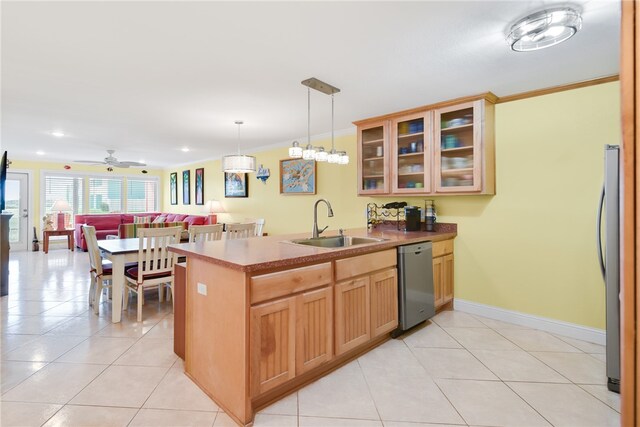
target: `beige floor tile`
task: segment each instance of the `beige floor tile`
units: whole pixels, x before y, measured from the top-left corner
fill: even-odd
[[[0,313],[1,330],[4,335],[8,328],[19,323],[23,320],[30,317],[36,317],[34,316],[11,315],[5,312]]]
[[[307,417],[299,417],[298,427],[303,427],[383,427],[382,421],[377,420],[361,420],[357,419],[335,418]]]
[[[580,352],[580,350],[573,346],[561,340],[546,332],[537,330],[527,330],[501,329],[498,332],[524,350],[529,351],[544,351],[567,352]]]
[[[184,360],[178,357],[172,366],[172,369],[178,369],[182,372],[186,371],[185,370],[185,364]]]
[[[56,360],[57,362],[80,363],[108,364],[112,363],[137,341],[133,338],[118,338],[94,336],[89,338]]]
[[[2,394],[19,384],[39,370],[46,366],[47,362],[34,362],[12,361],[3,361],[0,365],[0,379],[1,383],[0,388]]]
[[[499,426],[507,426],[514,427],[519,426],[528,427],[549,425],[544,419],[507,386],[501,382],[458,380],[435,380],[439,386],[467,423],[476,425]]]
[[[298,391],[299,416],[318,416],[342,418],[379,419],[374,402],[362,372],[357,364],[352,362],[344,367],[306,386]]]
[[[145,408],[182,410],[209,411],[214,412],[218,410],[217,405],[194,383],[181,371],[177,369],[169,369],[167,374],[158,385],[144,405]]]
[[[606,354],[598,353],[590,353],[589,355],[601,361],[606,363]]]
[[[90,308],[87,301],[68,301],[49,309],[42,314],[48,316],[76,316],[81,314],[89,310]]]
[[[470,352],[465,349],[418,348],[414,348],[413,352],[423,366],[432,378],[472,379],[485,380],[498,380],[498,378],[473,356]]]
[[[115,407],[106,408],[91,406],[85,406],[67,405],[54,415],[43,427],[66,427],[71,426],[94,427],[125,427],[132,420],[138,409]]]
[[[46,366],[21,383],[10,390],[2,396],[2,401],[16,401],[65,404],[98,376],[106,367],[107,365],[50,363]]]
[[[441,424],[419,423],[399,422],[395,421],[383,421],[384,427],[457,427],[460,425],[448,424]],[[465,426],[467,424],[460,424]]]
[[[3,358],[7,360],[19,360],[24,361],[47,362],[53,361],[79,344],[86,339],[86,337],[70,336],[49,336],[43,335],[37,339],[21,346],[3,355]]]
[[[7,327],[6,329],[2,328],[4,333],[13,334],[33,334],[38,335],[43,334],[60,325],[63,323],[72,319],[71,317],[43,316],[24,316],[24,319],[17,323]]]
[[[237,427],[237,424],[225,413],[221,411],[219,412],[218,412],[213,425],[215,427]]]
[[[474,315],[475,318],[488,327],[494,329],[530,329],[530,328],[512,323],[497,320],[488,318],[482,316]]]
[[[296,416],[280,415],[256,414],[254,420],[253,427],[298,427],[298,419]]]
[[[92,336],[111,323],[109,319],[103,318],[94,315],[90,316],[77,316],[46,333],[49,335],[67,335]]]
[[[449,327],[445,327],[444,330],[465,347],[470,350],[478,349],[485,350],[516,350],[519,348],[510,341],[491,329],[487,328],[471,328]]]
[[[161,367],[171,367],[175,362],[178,357],[173,351],[173,340],[161,339],[151,339],[146,337],[137,342],[123,354],[113,363],[117,365],[158,366]]]
[[[39,335],[8,334],[2,334],[0,342],[0,353],[4,354],[21,346],[29,342],[31,342],[39,338]]]
[[[78,405],[112,406],[140,408],[158,385],[169,368],[118,366],[110,366],[88,386],[72,399],[71,404]]]
[[[580,387],[618,412],[620,412],[620,394],[613,392],[608,390],[607,386],[603,385],[581,385]]]
[[[580,384],[606,384],[607,381],[605,363],[598,360],[589,355],[582,353],[535,352],[531,352],[531,354],[573,382]]]
[[[518,381],[541,382],[566,383],[570,381],[525,351],[519,350],[472,350],[471,352],[486,366],[503,381]]]
[[[507,384],[555,426],[590,426],[599,427],[620,425],[620,419],[618,413],[576,385],[570,384],[513,383]]]
[[[174,325],[172,316],[169,318],[166,317],[161,320],[145,335],[145,340],[146,338],[153,339],[168,339],[173,340],[174,336],[173,327]]]
[[[158,427],[162,426],[171,427],[183,427],[191,426],[195,427],[212,426],[218,412],[186,411],[151,409],[141,409],[128,426],[133,427]]]
[[[415,331],[409,335],[403,337],[404,342],[410,347],[446,348],[462,348],[462,346],[441,328],[436,323],[430,322],[431,323]]]
[[[424,369],[407,345],[401,340],[389,340],[380,346],[363,355],[358,358],[358,362],[364,372],[371,372],[395,374],[403,374],[410,375],[415,373],[420,374],[424,374]],[[388,363],[391,359],[395,363]]]
[[[1,404],[0,419],[0,424],[4,427],[39,427],[57,412],[63,405],[36,403],[14,402],[7,402],[3,401]]]
[[[374,373],[367,373],[366,378],[377,409],[382,420],[431,423],[444,423],[459,424],[464,423],[462,419],[430,377],[425,372],[421,375],[416,374],[408,375],[381,375]]]
[[[606,346],[589,342],[568,337],[558,335],[554,335],[559,339],[581,350],[586,353],[602,354],[606,353]]]
[[[486,328],[486,326],[470,314],[458,311],[442,311],[432,318],[431,320],[436,323],[441,327],[445,328],[448,327],[457,327],[480,328]]]
[[[153,328],[154,324],[150,324],[136,323],[132,324],[129,322],[123,322],[114,324],[110,324],[100,330],[96,335],[99,336],[122,338],[140,338]]]
[[[272,415],[291,415],[298,416],[298,403],[297,392],[294,392],[269,406],[259,411],[259,413]]]
[[[7,310],[7,313],[13,315],[36,315],[42,313],[59,305],[63,302],[32,301],[18,301],[15,305]],[[65,313],[63,316],[67,316]]]

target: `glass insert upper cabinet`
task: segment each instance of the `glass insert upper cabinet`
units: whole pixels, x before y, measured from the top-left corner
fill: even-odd
[[[389,148],[388,125],[388,121],[380,121],[358,127],[358,157],[359,161],[358,174],[358,179],[359,183],[358,194],[362,195],[373,194],[385,194],[389,192],[389,159],[388,152]]]
[[[391,186],[392,192],[398,194],[431,192],[431,170],[430,153],[432,129],[432,118],[433,114],[430,110],[397,118],[391,120]]]
[[[494,106],[482,99],[471,102],[436,109],[434,115],[435,136],[434,153],[434,184],[436,193],[468,193],[495,194],[494,168],[493,135],[493,126],[485,126],[486,122],[493,123],[493,116]]]

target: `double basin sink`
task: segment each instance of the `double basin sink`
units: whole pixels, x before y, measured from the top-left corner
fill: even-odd
[[[389,239],[364,237],[359,237],[339,235],[340,236],[331,236],[314,238],[294,239],[287,242],[301,245],[326,248],[336,248],[347,247],[357,245],[382,242]]]

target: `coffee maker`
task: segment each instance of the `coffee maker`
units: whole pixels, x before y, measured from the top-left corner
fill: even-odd
[[[421,218],[420,209],[415,206],[405,206],[405,231],[420,231],[421,227]]]

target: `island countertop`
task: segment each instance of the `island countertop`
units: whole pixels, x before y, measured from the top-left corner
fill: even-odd
[[[389,227],[382,227],[372,230],[364,228],[344,230],[344,235],[349,236],[382,238],[386,241],[335,248],[324,248],[294,244],[289,240],[309,237],[309,233],[304,233],[268,236],[254,238],[178,244],[170,245],[168,249],[178,254],[200,259],[229,268],[245,272],[252,272],[269,269],[294,266],[314,262],[336,259],[378,251],[404,245],[427,241],[438,241],[451,239],[457,236],[457,224],[439,223],[436,231],[432,232],[415,231],[411,232],[400,231]],[[338,235],[338,231],[333,230],[325,232],[322,236],[333,236]]]

